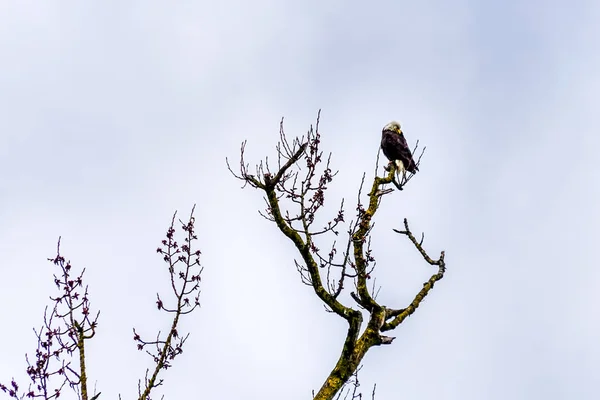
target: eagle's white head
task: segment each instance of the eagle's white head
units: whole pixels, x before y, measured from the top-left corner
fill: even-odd
[[[399,133],[402,133],[400,123],[396,121],[391,121],[391,122],[384,126],[383,131],[391,131]]]

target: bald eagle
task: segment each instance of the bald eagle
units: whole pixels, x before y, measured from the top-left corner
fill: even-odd
[[[396,170],[398,178],[398,183],[402,185],[402,178],[406,171],[414,174],[419,169],[413,159],[412,155],[402,131],[399,122],[393,121],[384,126],[382,133],[381,148],[385,156],[396,165]]]

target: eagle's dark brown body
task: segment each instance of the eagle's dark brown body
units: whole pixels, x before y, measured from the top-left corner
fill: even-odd
[[[404,168],[411,173],[415,173],[418,169],[412,155],[405,138],[398,124],[395,130],[396,126],[389,126],[392,124],[387,124],[382,133],[381,148],[384,154],[390,161],[394,161],[398,160],[402,161]]]

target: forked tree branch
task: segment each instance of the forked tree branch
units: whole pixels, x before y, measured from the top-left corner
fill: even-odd
[[[315,128],[311,127],[306,135],[289,142],[283,130],[283,119],[280,125],[280,142],[277,147],[278,170],[272,174],[267,160],[258,164],[255,174],[250,174],[245,159],[245,142],[241,144],[240,171],[235,174],[227,161],[228,168],[234,176],[247,184],[264,192],[267,208],[263,216],[276,224],[278,228],[295,246],[303,262],[295,261],[304,283],[310,285],[329,310],[345,319],[349,325],[341,354],[336,365],[314,398],[321,400],[331,400],[356,372],[364,356],[371,347],[392,343],[393,339],[380,333],[396,328],[409,315],[413,313],[436,282],[443,278],[445,267],[443,251],[439,261],[431,259],[408,228],[408,224],[405,219],[405,230],[396,232],[406,235],[429,264],[438,266],[438,270],[416,295],[412,303],[405,309],[389,308],[377,302],[368,284],[375,267],[375,259],[370,248],[370,235],[373,228],[373,220],[384,196],[394,191],[386,186],[391,183],[400,189],[413,177],[407,176],[399,183],[394,180],[395,166],[391,163],[383,177],[375,176],[369,192],[366,208],[362,205],[361,196],[364,180],[363,176],[356,209],[356,219],[348,223],[348,239],[339,254],[334,240],[327,255],[322,254],[317,244],[318,239],[324,234],[338,235],[338,225],[345,223],[343,204],[335,217],[321,228],[313,229],[317,214],[324,205],[326,189],[335,175],[330,168],[331,155],[325,159],[320,149],[319,112]],[[345,280],[351,280],[357,290],[349,295],[359,305],[358,309],[342,303],[339,296],[345,287]],[[367,312],[368,320],[364,331],[360,334],[363,321],[362,308]]]

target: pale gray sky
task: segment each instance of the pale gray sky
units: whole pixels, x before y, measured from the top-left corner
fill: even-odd
[[[308,286],[302,285],[293,263],[294,247],[255,212],[263,205],[260,193],[240,186],[225,169],[225,156],[237,159],[240,142],[248,138],[248,161],[274,155],[280,117],[285,116],[288,135],[304,134],[321,107],[323,147],[334,151],[333,166],[341,171],[326,199],[333,210],[342,196],[353,201],[363,171],[373,171],[382,125],[399,119],[411,145],[418,139],[429,147],[420,172],[403,192],[386,197],[378,215],[374,240],[382,302],[398,308],[408,303],[431,272],[404,238],[391,232],[407,217],[415,231],[425,230],[427,250],[447,252],[448,272],[416,313],[395,331],[394,345],[370,350],[364,361],[361,380],[366,392],[377,382],[377,399],[597,399],[600,385],[600,320],[593,306],[600,301],[600,274],[595,262],[600,220],[600,172],[595,153],[600,144],[595,113],[600,99],[600,5],[594,1],[420,2],[282,1],[161,2],[157,1],[45,2],[0,0],[0,254],[1,343],[0,382],[15,376],[25,383],[23,354],[34,349],[32,327],[38,325],[53,284],[51,263],[59,234],[63,237],[62,251],[79,267],[86,267],[94,307],[102,309],[99,334],[89,348],[90,375],[105,398],[132,398],[149,359],[134,349],[131,327],[151,335],[167,323],[154,308],[155,293],[167,284],[161,262],[155,251],[176,209],[186,216],[195,202],[203,260],[202,309],[183,323],[192,333],[184,353],[166,374],[162,393],[169,399],[308,399],[318,389],[340,354],[346,323],[325,311]]]

